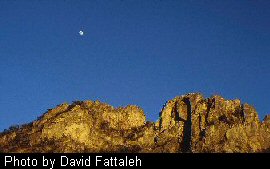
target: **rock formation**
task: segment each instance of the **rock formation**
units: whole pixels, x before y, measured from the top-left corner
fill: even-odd
[[[238,100],[226,100],[219,96],[213,96],[205,99],[200,93],[192,93],[177,97],[167,102],[160,113],[160,118],[156,123],[152,122],[146,122],[146,118],[142,109],[136,106],[131,106],[116,108],[104,103],[97,101],[77,101],[70,105],[65,103],[60,105],[53,109],[49,110],[42,116],[30,124],[26,124],[19,127],[12,127],[0,134],[0,152],[159,152],[191,152],[195,153],[202,152],[268,152],[270,149],[270,115],[266,116],[263,122],[260,122],[256,110],[251,106],[247,104],[243,104]]]

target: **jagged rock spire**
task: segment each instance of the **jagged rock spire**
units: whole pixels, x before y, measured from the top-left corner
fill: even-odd
[[[205,99],[201,93],[189,93],[175,98],[166,102],[160,114],[159,121],[155,123],[151,122],[146,122],[146,118],[142,109],[137,106],[130,106],[115,108],[99,101],[77,101],[70,105],[66,103],[60,105],[53,109],[49,110],[34,122],[0,133],[0,152],[258,152],[269,151],[270,147],[270,115],[266,116],[263,122],[260,122],[255,108],[238,100],[228,100],[216,95]]]

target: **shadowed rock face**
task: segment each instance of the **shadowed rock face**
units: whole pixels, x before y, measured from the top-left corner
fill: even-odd
[[[174,98],[166,103],[161,111],[159,120],[155,123],[151,122],[147,122],[143,110],[136,106],[130,106],[118,108],[114,108],[107,104],[96,101],[79,101],[72,104],[62,104],[50,110],[33,122],[16,128],[14,127],[0,134],[0,152],[195,152],[269,152],[270,148],[270,116],[266,116],[263,122],[260,122],[255,109],[251,106],[247,104],[243,104],[238,100],[226,100],[219,96],[215,96],[205,99],[201,94],[193,93]]]

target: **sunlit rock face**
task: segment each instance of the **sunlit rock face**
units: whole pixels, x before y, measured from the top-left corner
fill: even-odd
[[[159,120],[155,123],[151,122],[146,122],[146,118],[143,111],[140,107],[132,105],[124,107],[115,108],[107,104],[97,101],[77,101],[70,105],[65,103],[60,105],[55,108],[48,111],[32,123],[23,125],[19,127],[12,127],[8,130],[0,134],[0,152],[170,152],[174,153],[183,152],[191,152],[195,153],[206,152],[268,152],[270,149],[270,115],[266,116],[261,123],[256,110],[250,105],[241,103],[239,99],[233,100],[227,100],[219,96],[213,96],[209,98],[204,98],[200,93],[192,93],[180,96],[166,102],[161,111]]]

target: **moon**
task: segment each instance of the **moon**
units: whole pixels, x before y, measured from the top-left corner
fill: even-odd
[[[80,37],[81,36],[85,35],[84,34],[84,33],[81,29],[79,32]]]

